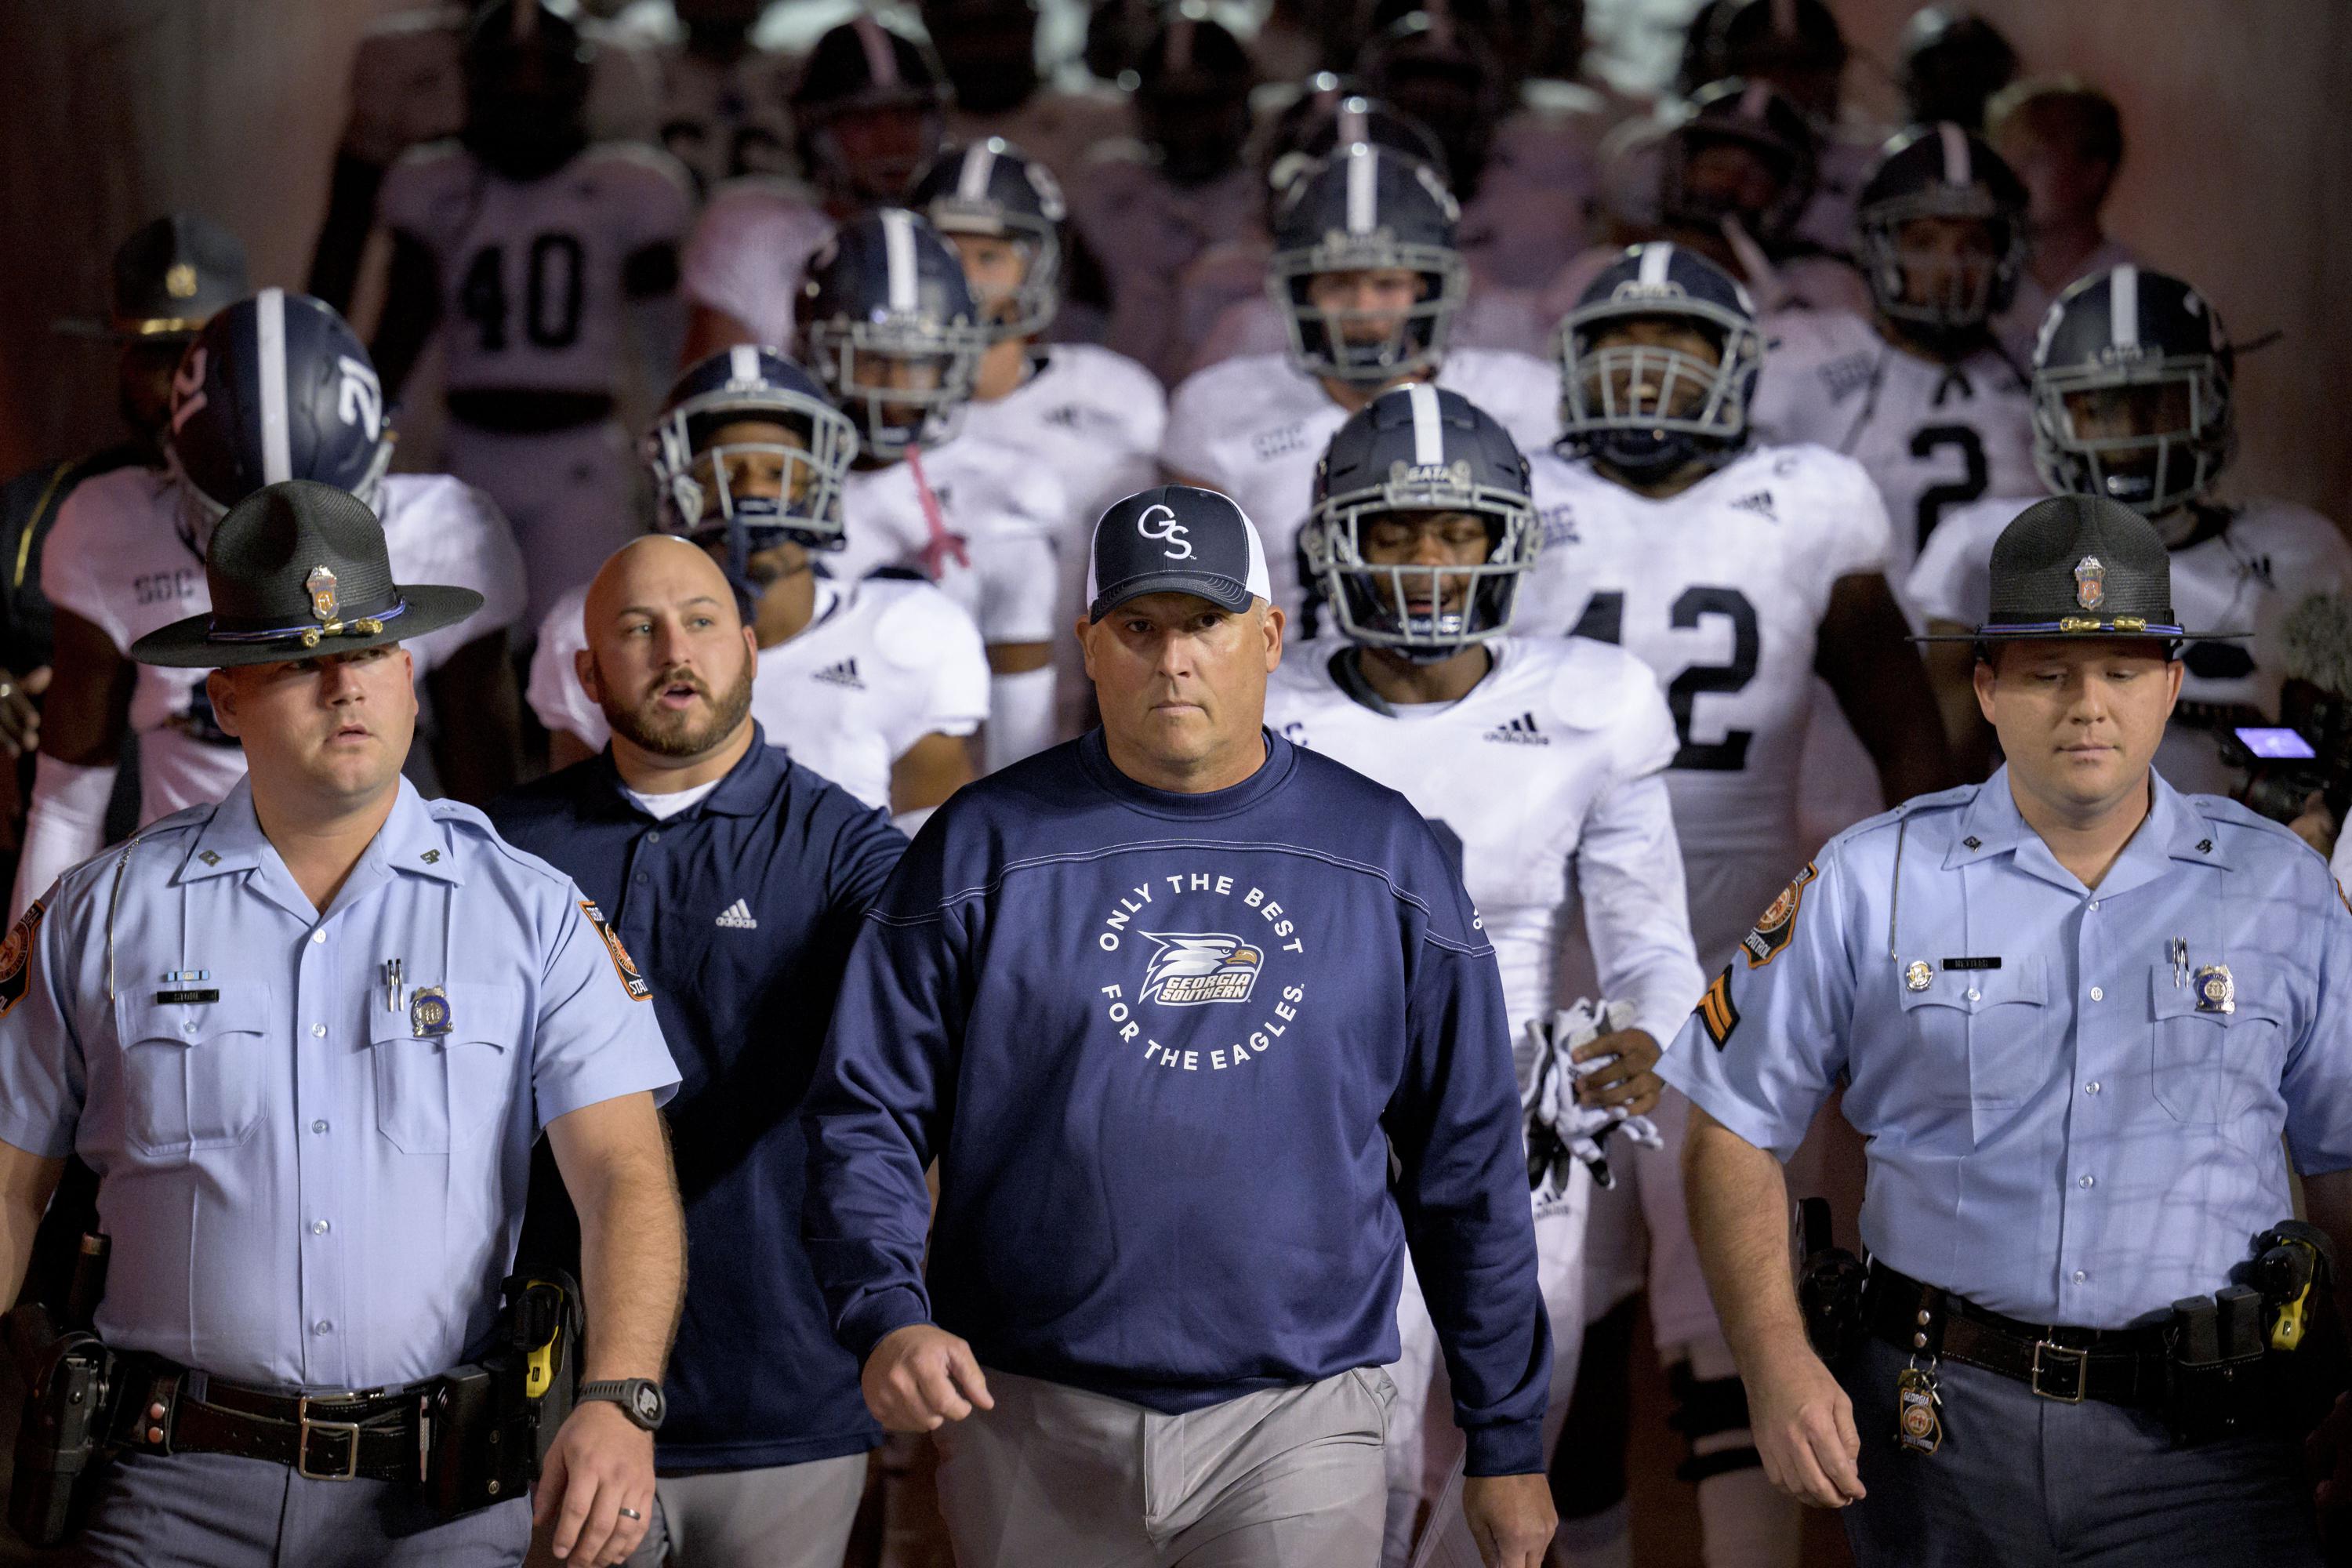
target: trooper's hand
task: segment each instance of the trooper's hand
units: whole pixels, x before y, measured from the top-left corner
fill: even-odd
[[[1801,1342],[1780,1350],[1756,1374],[1746,1376],[1752,1434],[1769,1479],[1781,1492],[1812,1506],[1837,1510],[1866,1495],[1858,1475],[1859,1441],[1849,1398],[1831,1373],[1809,1346]]]
[[[1578,1080],[1574,1089],[1578,1104],[1595,1109],[1622,1105],[1629,1115],[1646,1115],[1656,1107],[1664,1084],[1654,1070],[1663,1053],[1654,1037],[1640,1029],[1602,1035],[1573,1050],[1570,1060],[1580,1063],[1600,1058],[1617,1058],[1607,1066]]]
[[[1541,1568],[1559,1523],[1547,1477],[1539,1473],[1506,1476],[1465,1478],[1462,1499],[1464,1512],[1485,1568]]]
[[[0,668],[0,750],[12,759],[37,749],[40,711],[32,700],[47,690],[53,671],[44,664],[20,679],[5,668]]]
[[[2352,1501],[2352,1394],[2342,1394],[2305,1443],[2306,1460],[2313,1474],[2317,1478],[2315,1492],[2316,1506],[2324,1512],[2333,1511]]]
[[[888,1430],[925,1433],[969,1416],[975,1410],[994,1408],[983,1374],[966,1341],[929,1324],[912,1324],[892,1331],[878,1342],[864,1367],[861,1382],[866,1402],[876,1419]]]
[[[609,1568],[626,1560],[644,1536],[655,1493],[653,1435],[640,1428],[608,1400],[579,1403],[562,1424],[543,1462],[534,1499],[534,1523],[541,1529],[553,1521],[552,1553],[571,1568]]]

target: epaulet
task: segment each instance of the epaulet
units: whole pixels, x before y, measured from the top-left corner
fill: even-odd
[[[199,830],[209,823],[217,809],[217,803],[205,803],[184,808],[139,829],[127,839],[68,869],[58,878],[58,888],[69,892],[95,883],[102,895],[106,885],[116,875],[118,868],[141,848]]]
[[[2287,826],[2254,811],[2237,801],[2218,795],[2184,793],[2184,801],[2198,816],[2220,829],[2272,837],[2283,843],[2308,848],[2306,841]]]
[[[572,879],[548,862],[507,842],[484,813],[473,805],[447,798],[436,798],[423,802],[435,823],[446,826],[454,837],[462,837],[492,850],[510,863],[538,874],[561,886],[569,886]]]
[[[1861,838],[1906,823],[1915,823],[1936,813],[1963,809],[1972,803],[1980,785],[1966,784],[1911,798],[1885,811],[1853,824],[1836,835],[1832,842]]]

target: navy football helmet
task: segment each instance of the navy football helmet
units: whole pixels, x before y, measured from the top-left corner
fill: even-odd
[[[1707,85],[1693,97],[1683,118],[1666,136],[1661,170],[1661,213],[1669,222],[1713,232],[1727,218],[1736,218],[1757,241],[1771,248],[1786,241],[1814,193],[1816,152],[1811,126],[1795,102],[1769,84],[1732,79]],[[1697,163],[1705,149],[1727,143],[1747,149],[1769,171],[1774,182],[1771,199],[1757,205],[1739,178],[1726,180]]]
[[[1972,129],[1981,129],[1987,101],[2017,77],[2021,61],[2012,45],[1991,21],[1970,12],[1931,4],[1916,12],[1905,26],[1899,47],[1896,76],[1913,122],[1955,121]]]
[[[575,23],[534,0],[488,0],[474,15],[462,43],[461,64],[467,103],[460,142],[494,173],[519,182],[535,181],[553,173],[588,145],[587,106],[593,80],[593,50]]]
[[[270,288],[218,311],[190,343],[173,380],[166,458],[183,491],[189,521],[204,542],[225,511],[264,485],[299,478],[349,490],[372,507],[393,448],[380,382],[366,349],[336,310],[309,296]]]
[[[981,357],[992,336],[968,287],[960,259],[925,218],[903,208],[887,207],[866,212],[843,226],[808,264],[797,311],[801,359],[856,429],[865,451],[896,460],[912,445],[935,443],[950,434],[971,391]]]
[[[848,205],[898,201],[910,179],[938,153],[950,98],[944,68],[926,47],[861,14],[822,36],[811,50],[789,100],[802,165],[833,202]],[[845,142],[840,132],[853,116],[888,131]]]
[[[645,444],[661,531],[700,540],[724,535],[747,556],[785,539],[813,550],[838,550],[844,542],[841,503],[845,479],[857,451],[857,436],[850,421],[829,403],[823,387],[799,365],[772,349],[740,344],[717,353],[688,369],[675,383]],[[714,439],[730,427],[753,423],[778,426],[781,439]]]
[[[1292,361],[1307,374],[1373,387],[1438,366],[1444,357],[1452,324],[1468,292],[1468,269],[1456,246],[1457,205],[1440,177],[1427,163],[1360,142],[1343,148],[1284,194],[1275,227],[1267,288],[1290,331]],[[1327,309],[1313,302],[1313,283],[1320,274],[1405,269],[1420,277],[1418,299],[1405,310]]]
[[[1326,71],[1300,84],[1299,95],[1277,118],[1266,145],[1262,168],[1268,203],[1265,221],[1272,230],[1287,191],[1339,149],[1360,142],[1379,146],[1429,165],[1444,183],[1447,174],[1446,153],[1435,134],[1421,122],[1386,104],[1351,89],[1345,79]]]
[[[967,147],[947,151],[914,183],[908,205],[925,214],[941,235],[968,234],[1011,241],[1023,248],[1026,260],[1020,284],[1007,299],[983,300],[997,340],[1036,336],[1049,325],[1058,307],[1066,201],[1049,169],[1002,138],[992,136]]]
[[[1139,130],[1157,155],[1159,174],[1170,183],[1183,189],[1198,188],[1234,169],[1253,126],[1250,96],[1256,76],[1248,53],[1233,33],[1210,16],[1206,5],[1192,2],[1169,7],[1159,28],[1141,47],[1132,68],[1137,78],[1132,94]]]
[[[1556,346],[1562,374],[1562,445],[1639,479],[1664,478],[1696,458],[1728,455],[1743,447],[1764,344],[1747,290],[1727,273],[1694,251],[1662,241],[1631,247],[1590,284],[1557,332]],[[1613,328],[1635,321],[1659,319],[1695,328],[1717,344],[1713,363],[1679,348],[1642,342],[1601,342]]]
[[[1906,131],[1890,141],[1858,198],[1856,211],[1857,254],[1876,309],[1887,318],[1930,338],[1974,334],[2010,304],[2025,262],[2027,193],[2016,175],[1983,139],[1949,121]],[[1990,241],[1985,254],[1972,258],[1906,248],[1902,234],[1906,225],[1921,218],[1956,218],[1981,222]]]
[[[1414,662],[1435,663],[1509,630],[1521,583],[1540,549],[1527,460],[1500,424],[1454,391],[1416,384],[1382,392],[1336,431],[1317,468],[1311,512],[1300,540],[1309,578],[1345,636],[1360,644],[1387,649]],[[1486,525],[1486,559],[1475,565],[1371,562],[1381,526],[1402,528],[1429,513],[1465,513]]]
[[[2076,281],[2053,304],[2039,331],[2032,377],[2036,468],[2053,490],[2105,497],[2157,518],[2207,493],[2227,466],[2235,445],[2232,393],[2234,352],[2214,307],[2185,281],[2127,264]]]

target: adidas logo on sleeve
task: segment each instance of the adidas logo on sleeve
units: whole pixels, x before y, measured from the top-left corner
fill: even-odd
[[[1486,731],[1482,738],[1489,742],[1529,745],[1549,746],[1551,738],[1539,732],[1533,712],[1527,712],[1505,724]]]
[[[812,672],[811,679],[855,689],[866,689],[865,683],[859,676],[856,660],[854,655]]]
[[[750,910],[745,900],[738,899],[716,918],[716,924],[722,928],[750,930],[756,929],[759,922]]]

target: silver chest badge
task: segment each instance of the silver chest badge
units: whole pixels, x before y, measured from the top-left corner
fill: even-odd
[[[1930,965],[1924,960],[1915,960],[1906,968],[1904,979],[1906,988],[1913,992],[1923,992],[1928,989],[1932,984],[1934,972]]]
[[[2234,1015],[2234,978],[2226,964],[2213,964],[2198,969],[2194,982],[2197,1011],[2203,1014]]]

